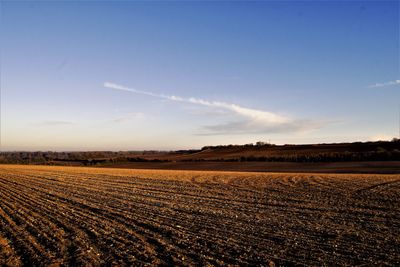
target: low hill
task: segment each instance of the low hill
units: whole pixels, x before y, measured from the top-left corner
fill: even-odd
[[[326,162],[349,161],[357,161],[396,160],[400,160],[400,142],[396,140],[391,142],[366,142],[327,144],[293,145],[273,145],[269,144],[247,145],[208,146],[198,151],[189,153],[189,152],[176,155],[170,154],[168,158],[178,161],[260,161],[283,162]]]

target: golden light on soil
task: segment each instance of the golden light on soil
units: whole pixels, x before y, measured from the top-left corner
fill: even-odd
[[[96,168],[1,165],[0,173],[0,265],[108,265],[157,264],[188,265],[223,265],[227,264],[242,265],[278,264],[337,265],[379,264],[396,265],[400,264],[400,175],[297,174],[146,170],[106,169]]]

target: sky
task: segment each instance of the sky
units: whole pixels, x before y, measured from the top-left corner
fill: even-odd
[[[278,144],[293,144],[389,140],[399,135],[400,85],[399,56],[399,1],[393,1],[231,1],[0,1],[1,151],[20,150],[167,150],[197,148],[207,145],[252,143],[262,141]]]

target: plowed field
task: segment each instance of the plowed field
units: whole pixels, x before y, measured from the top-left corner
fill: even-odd
[[[0,265],[20,266],[49,265],[57,266],[98,265],[305,265],[400,265],[400,175],[324,174],[298,174],[147,170],[107,169],[94,168],[0,165]]]

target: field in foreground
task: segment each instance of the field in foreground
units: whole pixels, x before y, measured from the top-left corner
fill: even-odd
[[[94,168],[0,165],[0,265],[106,265],[164,264],[177,265],[226,265],[266,265],[274,263],[278,265],[400,265],[400,175],[344,174],[245,173],[225,172],[107,169]]]

